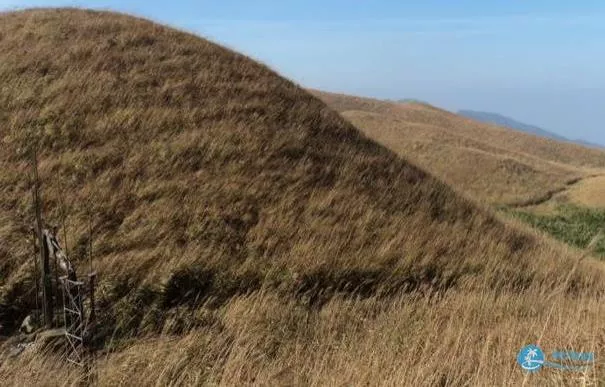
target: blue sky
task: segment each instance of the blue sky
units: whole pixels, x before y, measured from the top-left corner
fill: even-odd
[[[382,98],[417,98],[450,110],[471,109],[498,112],[572,138],[580,138],[605,144],[605,2],[589,0],[578,2],[566,0],[457,0],[392,1],[332,0],[270,0],[159,1],[125,0],[35,1],[0,0],[0,8],[73,5],[126,11],[194,32],[254,57],[304,86]]]

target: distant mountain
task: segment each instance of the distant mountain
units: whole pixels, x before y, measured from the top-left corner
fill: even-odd
[[[528,133],[561,141],[576,143],[585,146],[601,148],[605,148],[603,145],[591,143],[590,142],[578,139],[570,139],[565,137],[538,127],[520,122],[508,117],[495,113],[484,112],[468,110],[461,110],[456,114],[485,123],[493,124]]]

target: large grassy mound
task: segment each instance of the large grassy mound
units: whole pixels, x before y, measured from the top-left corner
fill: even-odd
[[[403,336],[398,340],[375,337],[358,349],[391,343],[390,359],[394,361],[402,348],[419,348],[423,329],[447,329],[426,302],[405,294],[444,292],[496,292],[492,297],[529,291],[548,292],[563,286],[564,293],[601,294],[604,289],[602,268],[591,264],[576,265],[574,255],[497,220],[492,214],[455,195],[447,186],[368,138],[315,97],[261,65],[203,39],[146,21],[113,13],[76,10],[34,10],[0,15],[0,235],[0,301],[3,326],[10,328],[31,306],[31,247],[26,238],[32,220],[28,151],[38,143],[46,221],[59,225],[66,213],[69,253],[82,272],[85,267],[89,220],[95,237],[94,266],[100,273],[101,334],[108,338],[181,333],[193,328],[189,350],[174,352],[168,348],[188,346],[168,340],[139,345],[104,364],[107,384],[122,383],[148,366],[146,384],[173,377],[183,383],[209,381],[253,383],[294,373],[300,383],[328,382],[338,360],[329,358],[341,339],[349,346],[341,353],[356,354],[355,339],[367,327],[380,330],[376,317],[387,312],[393,325],[384,331]],[[438,309],[446,319],[458,314],[467,296],[456,296]],[[440,378],[463,377],[473,369],[440,370]],[[1,368],[0,375],[16,381],[18,366]],[[481,313],[484,300],[469,297],[469,310]],[[399,310],[400,299],[420,307]],[[521,300],[509,301],[520,311],[526,310]],[[50,367],[31,360],[22,367]],[[173,361],[161,355],[161,347],[174,354]],[[159,358],[177,368],[166,371]],[[182,367],[196,365],[185,378]],[[397,328],[409,318],[408,332]],[[421,368],[406,378],[421,378]],[[491,318],[475,320],[493,327]],[[47,372],[65,372],[60,366]]]

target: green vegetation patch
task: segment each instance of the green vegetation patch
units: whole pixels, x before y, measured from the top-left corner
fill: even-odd
[[[525,211],[517,210],[506,211],[512,215],[533,226],[572,246],[585,249],[595,236],[600,232],[605,230],[605,209],[593,209],[571,205],[564,205],[557,208],[556,212],[552,214],[537,214]],[[605,259],[605,239],[601,239],[596,246],[595,253]]]

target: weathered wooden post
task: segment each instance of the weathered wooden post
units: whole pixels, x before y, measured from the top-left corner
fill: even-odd
[[[33,274],[35,289],[35,310],[34,317],[36,321],[39,321],[39,314],[40,310],[39,301],[39,295],[40,291],[39,286],[39,281],[38,274],[39,276],[38,260],[37,255],[38,253],[36,245],[36,238],[37,238],[35,229],[32,227],[30,228],[31,234],[32,239],[33,255],[32,254],[34,266]]]
[[[41,211],[41,203],[39,191],[39,179],[37,165],[37,160],[36,149],[33,150],[32,164],[34,179],[34,194],[33,192],[36,223],[36,232],[39,243],[40,259],[41,265],[42,294],[43,292],[42,300],[43,322],[46,327],[52,327],[54,318],[52,287],[52,282],[49,253],[48,249],[44,242],[43,233],[42,228],[43,230]]]
[[[96,322],[95,299],[95,291],[97,272],[93,272],[89,274],[89,284],[90,286],[89,291],[90,307],[89,318],[89,322],[91,333],[95,334],[94,333]]]

